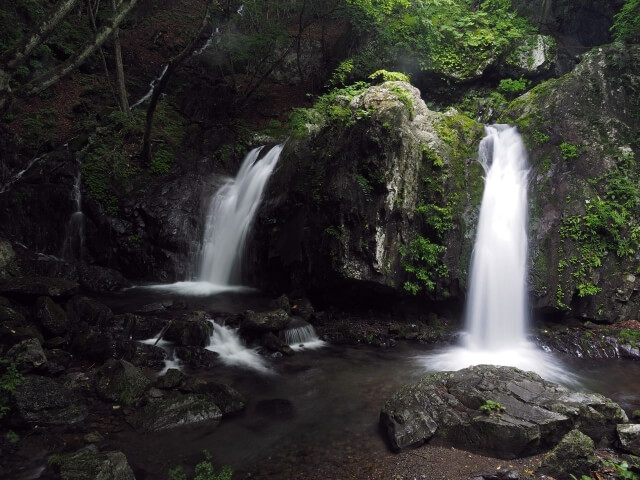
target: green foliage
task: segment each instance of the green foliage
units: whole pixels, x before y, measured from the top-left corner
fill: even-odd
[[[629,466],[628,462],[624,461],[618,463],[612,460],[611,461],[602,459],[602,462],[604,466],[615,469],[617,476],[616,478],[632,480],[640,480],[640,476],[633,471],[629,470]]]
[[[505,412],[506,408],[498,402],[491,400],[486,400],[484,404],[478,408],[485,413],[490,414],[494,412],[501,413]]]
[[[174,468],[169,470],[168,475],[168,479],[171,480],[187,480],[187,475],[182,466],[178,466]]]
[[[425,205],[421,205],[416,209],[417,213],[424,215],[426,223],[432,227],[440,239],[453,225],[453,215],[452,208],[450,205],[443,207],[433,204],[429,204]]]
[[[150,167],[150,172],[157,175],[165,174],[169,172],[173,164],[175,159],[173,153],[167,149],[165,145],[161,145],[158,149],[153,156]]]
[[[617,166],[591,183],[599,187],[599,193],[585,203],[585,214],[565,217],[559,232],[562,240],[574,242],[577,246],[578,255],[570,257],[571,275],[576,281],[579,296],[594,295],[601,290],[590,281],[594,269],[601,267],[603,257],[609,252],[614,252],[621,259],[633,257],[640,247],[640,227],[637,220],[638,209],[640,208],[640,194],[637,189],[638,176],[635,172],[633,154],[618,156]]]
[[[16,444],[18,443],[20,439],[19,435],[14,432],[13,430],[9,430],[6,434],[5,437],[7,441],[11,444]]]
[[[341,88],[347,86],[349,76],[352,72],[354,68],[354,62],[352,58],[350,58],[340,63],[338,67],[334,71],[331,76],[328,85],[332,88]]]
[[[11,393],[15,391],[22,382],[24,378],[17,368],[17,362],[11,362],[6,359],[0,359],[0,371],[2,371],[2,375],[0,377],[0,420],[10,411],[10,399]]]
[[[44,145],[51,141],[54,133],[57,127],[56,112],[54,108],[44,108],[37,111],[29,113],[23,118],[23,126],[25,130],[23,137],[26,145],[35,151],[39,150]]]
[[[498,89],[502,93],[510,95],[516,95],[526,91],[529,81],[521,77],[520,79],[502,79],[499,84]]]
[[[628,344],[636,348],[640,347],[640,331],[633,330],[629,329],[622,329],[618,334],[618,340],[623,343]]]
[[[577,146],[566,142],[562,142],[560,146],[561,152],[564,159],[568,160],[576,158],[579,156],[579,151]]]
[[[632,42],[640,39],[640,0],[625,0],[625,2],[621,9],[614,17],[614,23],[611,29],[616,40]]]
[[[393,94],[407,109],[409,113],[409,118],[412,120],[415,114],[415,109],[413,101],[413,95],[407,90],[399,85],[390,85],[389,89]]]
[[[404,289],[409,292],[415,295],[423,288],[428,292],[434,291],[436,286],[435,282],[438,276],[443,276],[448,274],[446,264],[437,264],[442,253],[446,252],[446,247],[433,243],[427,238],[419,236],[410,243],[408,248],[401,246],[400,253],[403,258],[402,265],[406,271],[413,274],[417,281],[413,282],[409,281],[404,284]]]
[[[211,453],[204,449],[203,454],[206,459],[199,463],[195,467],[195,475],[192,480],[231,480],[234,472],[230,466],[223,466],[218,474],[212,463],[212,457]],[[168,475],[169,480],[187,480],[187,474],[182,466],[178,466],[169,470]]]
[[[580,480],[592,480],[592,477],[585,475],[581,475]],[[570,476],[572,480],[577,480],[579,479],[572,474],[568,475]]]
[[[409,77],[406,74],[398,72],[390,72],[386,70],[378,70],[368,77],[375,82],[400,81],[409,83],[410,81]]]

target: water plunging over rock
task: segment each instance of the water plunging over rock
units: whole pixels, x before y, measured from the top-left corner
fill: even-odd
[[[218,353],[222,362],[231,366],[237,366],[252,369],[264,373],[269,372],[266,362],[254,349],[247,348],[243,343],[238,334],[236,329],[223,325],[212,322],[213,330],[209,344],[205,349]]]
[[[80,170],[79,168],[75,178],[72,193],[72,198],[74,203],[75,209],[70,218],[68,224],[62,251],[62,258],[69,260],[82,260],[84,247],[84,239],[85,217],[82,208],[82,200],[81,183],[82,179]]]
[[[486,173],[485,186],[480,212],[477,234],[472,258],[469,294],[466,310],[466,329],[463,346],[427,357],[425,363],[429,368],[439,370],[458,370],[470,365],[489,364],[514,366],[527,370],[533,370],[548,378],[567,378],[566,374],[526,339],[528,319],[527,294],[527,192],[528,170],[525,146],[516,128],[506,125],[486,126],[486,137],[480,142],[479,159]]]
[[[208,295],[233,290],[241,290],[245,288],[240,286],[242,258],[246,241],[262,198],[265,187],[285,145],[281,144],[272,148],[261,158],[259,158],[263,146],[252,150],[246,156],[236,177],[225,182],[213,196],[206,216],[204,234],[199,258],[198,281],[180,282],[170,285],[159,285],[150,288],[167,290],[186,295]]]
[[[295,324],[294,319],[287,329],[283,330],[280,335],[284,342],[294,350],[309,349],[321,348],[327,344],[319,338],[313,326],[301,320]]]

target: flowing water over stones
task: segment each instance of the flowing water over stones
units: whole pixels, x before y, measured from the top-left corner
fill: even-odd
[[[267,373],[270,371],[266,362],[257,352],[256,349],[247,348],[242,341],[237,332],[237,329],[211,322],[213,326],[213,332],[210,339],[210,343],[205,349],[218,353],[222,362],[230,366],[235,366],[252,369],[262,373]]]
[[[62,257],[67,260],[82,260],[83,256],[84,244],[85,236],[84,232],[85,228],[85,216],[82,210],[82,194],[81,189],[82,177],[80,168],[79,167],[75,178],[72,193],[72,198],[75,208],[68,222],[62,252]]]

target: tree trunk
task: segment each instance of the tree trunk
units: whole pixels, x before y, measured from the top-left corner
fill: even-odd
[[[115,28],[113,35],[114,48],[116,64],[116,71],[117,87],[120,107],[122,112],[128,115],[130,114],[130,109],[127,95],[121,49],[121,44],[119,38],[119,28]],[[122,0],[119,0],[116,6],[116,0],[112,0],[113,11],[115,12],[122,2]]]
[[[143,143],[142,158],[146,165],[150,165],[152,160],[151,145],[151,136],[155,111],[160,97],[166,86],[171,75],[176,69],[187,57],[192,52],[210,20],[214,0],[210,0],[207,5],[200,27],[189,44],[177,55],[170,60],[163,76],[154,88],[146,114],[146,123]]]
[[[71,9],[75,7],[79,0],[63,0],[56,10],[52,15],[48,15],[45,19],[26,39],[18,48],[8,55],[6,63],[9,70],[14,70],[26,61],[36,48],[43,43],[59,23],[64,19]]]
[[[118,97],[117,96],[113,85],[103,49],[99,47],[99,51],[106,79],[113,97],[114,102],[119,105]],[[98,9],[99,1],[96,4],[95,12],[92,4],[92,0],[87,0],[87,4],[90,22],[94,35],[98,30],[95,18]],[[121,111],[123,109],[120,107]]]
[[[108,25],[103,26],[96,34],[92,42],[87,44],[64,63],[51,71],[46,72],[34,80],[25,88],[24,93],[28,96],[37,94],[48,88],[81,65],[84,61],[106,42],[118,26],[136,4],[138,0],[129,0],[124,2],[122,7],[119,11],[115,12]]]

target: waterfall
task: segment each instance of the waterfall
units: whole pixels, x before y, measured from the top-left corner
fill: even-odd
[[[72,192],[72,198],[75,209],[71,216],[67,225],[66,233],[62,251],[62,257],[67,260],[82,260],[84,245],[84,231],[85,221],[84,214],[82,210],[81,171],[79,168],[74,181]]]
[[[522,140],[515,128],[504,125],[486,126],[486,137],[480,142],[479,159],[486,173],[485,184],[471,265],[470,287],[467,305],[466,323],[470,348],[488,350],[526,342],[527,306],[526,262],[527,258],[527,185],[528,172],[526,154]]]
[[[198,277],[196,281],[179,282],[169,285],[156,285],[149,288],[173,292],[186,295],[198,295],[203,296],[228,291],[239,291],[247,288],[240,286],[242,261],[246,242],[262,199],[263,192],[284,147],[283,143],[272,148],[260,159],[261,147],[251,150],[245,158],[236,177],[227,179],[212,197],[206,214],[203,239],[198,257]]]
[[[264,359],[257,353],[256,349],[247,348],[242,342],[237,332],[237,329],[218,324],[212,321],[213,328],[213,332],[210,338],[210,343],[205,349],[218,353],[222,362],[230,366],[237,366],[252,369],[264,373],[270,372]]]
[[[279,158],[284,145],[276,145],[262,159],[258,160],[262,147],[254,149],[246,156],[236,177],[225,182],[211,200],[206,218],[199,272],[199,280],[218,285],[236,285],[241,279],[241,264],[245,243],[259,206],[265,186]]]
[[[326,345],[325,341],[320,340],[315,330],[312,325],[306,323],[306,325],[287,329],[282,332],[282,337],[285,343],[290,346],[293,350],[312,349],[320,348]]]
[[[532,370],[549,379],[559,381],[570,381],[570,376],[563,371],[562,366],[529,342],[526,337],[528,318],[527,293],[527,195],[528,171],[526,151],[521,137],[516,128],[508,125],[494,125],[485,127],[486,136],[479,145],[479,160],[485,171],[485,184],[471,265],[469,293],[466,308],[466,323],[462,346],[450,348],[418,359],[430,370],[458,370],[472,365],[487,364],[513,366],[526,370]]]
[[[169,65],[168,63],[164,65],[163,64],[163,68],[159,76],[151,80],[148,91],[136,102],[129,108],[133,109],[136,108],[151,98],[156,86],[162,79],[166,73]]]

